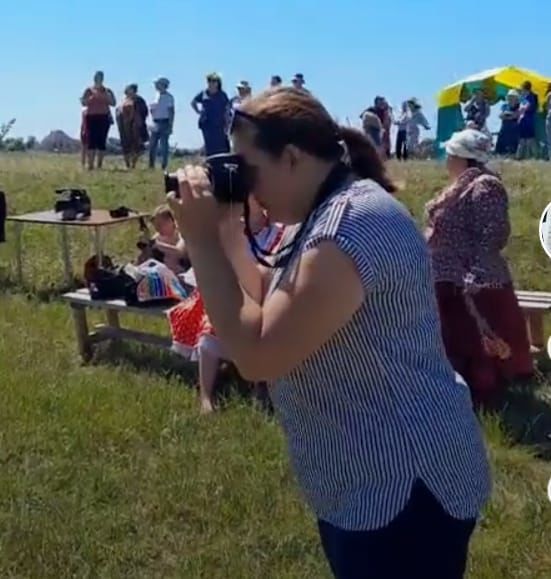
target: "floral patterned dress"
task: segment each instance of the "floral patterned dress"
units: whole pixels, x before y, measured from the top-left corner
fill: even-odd
[[[426,206],[426,236],[431,254],[444,341],[449,359],[457,372],[463,376],[471,388],[475,404],[492,404],[508,379],[529,375],[534,371],[525,322],[516,298],[508,265],[501,253],[507,243],[510,233],[507,193],[499,177],[485,170],[472,168],[467,170],[452,184]]]

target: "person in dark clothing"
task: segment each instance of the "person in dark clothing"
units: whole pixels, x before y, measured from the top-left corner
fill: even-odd
[[[486,128],[487,119],[490,113],[490,106],[482,89],[475,89],[472,96],[465,108],[465,120],[467,124],[474,124],[473,128],[482,131]]]
[[[538,149],[539,149],[536,137],[536,121],[539,104],[538,96],[532,90],[532,85],[530,81],[525,81],[522,86],[521,93],[520,112],[518,120],[519,128],[519,143],[517,153],[517,160],[538,158]]]
[[[227,131],[230,107],[230,100],[227,95],[222,89],[222,81],[219,75],[212,73],[207,76],[207,89],[202,91],[195,96],[191,103],[192,108],[199,116],[199,127],[203,134],[205,153],[207,156],[215,154],[226,153],[230,151],[230,146]]]

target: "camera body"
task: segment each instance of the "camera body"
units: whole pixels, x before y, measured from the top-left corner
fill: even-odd
[[[242,156],[232,153],[224,153],[207,157],[204,165],[210,182],[213,195],[219,203],[242,203],[246,200],[250,193],[251,184],[247,174],[247,169]],[[165,173],[165,192],[175,192],[179,197],[179,185],[177,177],[173,174]]]
[[[57,213],[71,213],[75,215],[80,215],[84,217],[89,217],[91,214],[91,200],[86,190],[73,188],[64,188],[55,190],[57,196],[59,197],[55,203],[54,210]]]

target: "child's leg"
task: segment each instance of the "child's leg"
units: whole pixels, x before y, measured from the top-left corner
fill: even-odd
[[[213,337],[209,336],[208,340],[203,339],[199,342],[198,349],[199,381],[199,389],[201,408],[201,412],[205,414],[212,412],[214,409],[214,390],[221,359],[220,353],[219,342]]]

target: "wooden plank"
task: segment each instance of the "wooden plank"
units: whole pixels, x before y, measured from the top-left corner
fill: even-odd
[[[518,291],[514,293],[516,293],[517,299],[527,301],[525,300],[532,301],[547,301],[551,302],[551,293],[547,292],[538,292],[522,291]]]
[[[92,309],[107,310],[112,310],[120,312],[126,312],[157,317],[165,317],[166,313],[172,306],[155,306],[151,305],[142,307],[134,306],[128,306],[124,300],[92,300],[87,289],[67,293],[62,296],[62,299],[72,304],[75,304]]]

